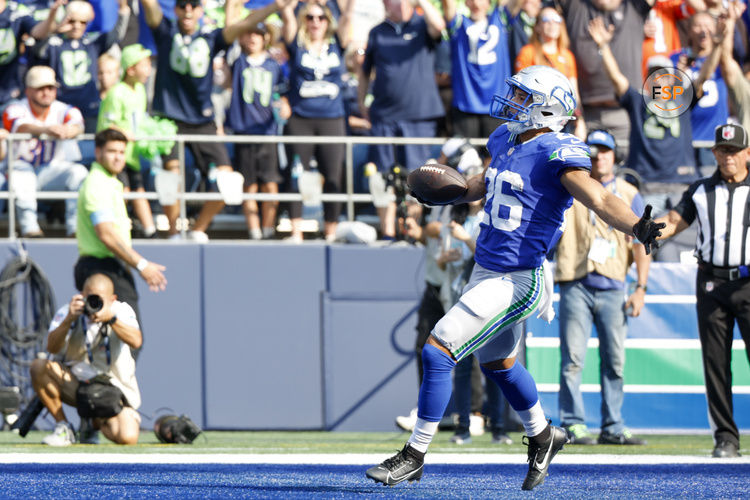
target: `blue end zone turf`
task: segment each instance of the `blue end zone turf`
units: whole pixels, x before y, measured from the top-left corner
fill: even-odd
[[[628,498],[694,499],[747,498],[750,494],[750,464],[642,465],[578,465],[553,463],[545,483],[529,493],[519,490],[527,468],[523,465],[470,465],[434,464],[426,466],[424,477],[420,483],[402,484],[391,488],[377,485],[364,477],[365,466],[309,465],[125,464],[24,464],[0,465],[0,498],[269,498],[292,499],[369,498],[459,499],[502,498]]]

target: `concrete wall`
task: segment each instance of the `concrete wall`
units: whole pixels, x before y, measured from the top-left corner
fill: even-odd
[[[309,243],[299,246],[262,242],[214,242],[204,245],[183,242],[138,241],[135,248],[149,259],[167,265],[168,290],[153,294],[137,279],[143,321],[144,341],[137,372],[143,398],[142,412],[149,417],[162,407],[186,414],[207,429],[308,429],[392,431],[394,416],[407,413],[416,403],[418,386],[413,354],[417,306],[423,287],[423,250],[408,246],[374,247]],[[683,394],[627,394],[625,413],[631,427],[708,427],[703,395],[677,388]],[[631,337],[656,339],[655,349],[664,349],[665,340],[698,338],[691,304],[653,304],[631,328]],[[44,240],[27,242],[28,255],[46,272],[55,292],[58,306],[68,301],[74,292],[72,270],[78,253],[73,240]],[[691,294],[692,269],[653,265],[649,294]],[[557,323],[528,322],[534,336],[529,345],[530,359],[555,359],[546,337],[557,337]],[[545,410],[554,419],[557,415],[554,373],[530,365],[530,370],[537,377]],[[750,428],[750,390],[734,396],[739,426]],[[598,394],[587,392],[587,424],[598,428]],[[15,255],[16,243],[0,240],[0,266]],[[736,379],[744,384],[747,361]],[[659,377],[660,366],[654,366],[654,377]],[[587,369],[596,370],[596,359]],[[152,424],[144,418],[144,428]]]

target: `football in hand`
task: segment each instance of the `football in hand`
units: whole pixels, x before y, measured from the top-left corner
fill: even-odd
[[[446,205],[452,203],[462,197],[467,191],[468,187],[465,179],[462,174],[453,168],[435,163],[423,165],[413,171],[408,175],[407,183],[411,191],[419,198],[428,203],[436,205]]]

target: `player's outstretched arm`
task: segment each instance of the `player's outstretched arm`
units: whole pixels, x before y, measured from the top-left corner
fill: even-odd
[[[600,183],[593,179],[587,171],[579,169],[568,169],[561,175],[561,182],[571,195],[593,211],[611,226],[627,234],[633,235],[632,227],[640,220],[637,215],[619,198],[603,187]]]
[[[650,205],[645,211],[643,217],[639,218],[619,197],[606,189],[598,182],[590,177],[588,171],[576,169],[568,169],[561,175],[561,182],[571,195],[593,211],[608,224],[624,233],[635,236],[645,246],[647,255],[657,245],[655,241],[661,234],[660,230],[664,227],[664,223],[655,223],[650,216]]]

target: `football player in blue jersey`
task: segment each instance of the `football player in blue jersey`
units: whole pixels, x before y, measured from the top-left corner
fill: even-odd
[[[572,117],[576,104],[569,80],[554,68],[531,65],[506,81],[510,88],[506,97],[494,96],[490,113],[505,121],[490,137],[487,146],[493,158],[484,173],[470,178],[466,195],[453,203],[465,203],[487,197],[475,254],[475,267],[460,299],[436,325],[422,352],[424,375],[419,395],[417,423],[403,450],[366,472],[371,479],[389,485],[420,479],[423,472],[424,456],[441,419],[451,395],[451,372],[458,361],[473,353],[478,357],[484,374],[499,386],[521,419],[527,434],[529,468],[521,489],[530,490],[543,483],[552,459],[568,440],[566,431],[549,423],[541,407],[534,378],[515,358],[520,338],[511,327],[537,310],[540,317],[550,321],[554,315],[552,308],[552,280],[544,258],[559,239],[565,211],[575,197],[614,228],[637,237],[649,253],[663,225],[652,221],[649,206],[641,219],[619,198],[589,176],[591,164],[587,145],[574,136],[559,132]]]

